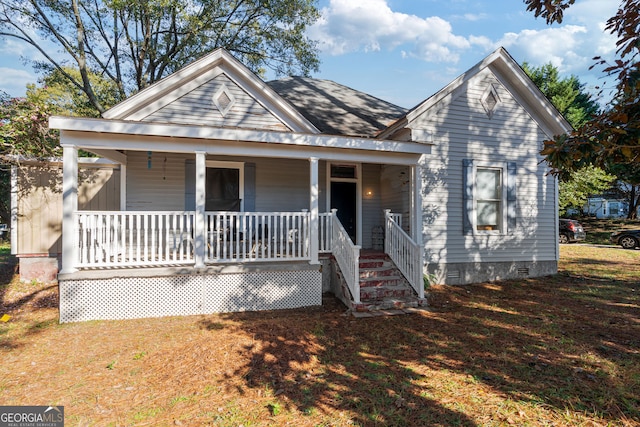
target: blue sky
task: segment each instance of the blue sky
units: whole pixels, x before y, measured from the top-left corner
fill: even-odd
[[[615,52],[615,38],[603,31],[606,20],[614,14],[619,4],[617,0],[579,0],[565,14],[564,23],[550,26],[527,11],[522,0],[321,0],[318,4],[322,14],[320,21],[309,30],[309,35],[318,41],[321,49],[321,69],[314,77],[332,80],[408,108],[412,107],[436,92],[497,48],[503,46],[521,64],[524,60],[535,67],[550,62],[558,68],[563,76],[576,75],[589,89],[604,83],[599,69],[589,70],[595,55],[612,58]],[[29,57],[37,53],[10,40],[2,40],[0,46],[0,89],[14,96],[23,95],[26,83],[37,81],[37,76],[30,66],[23,66],[19,56]]]

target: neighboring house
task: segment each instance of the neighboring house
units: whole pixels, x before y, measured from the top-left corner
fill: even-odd
[[[601,197],[596,197],[588,199],[583,211],[585,215],[594,216],[599,219],[606,218],[626,218],[628,214],[629,204],[626,200],[616,199],[612,199]]]
[[[59,129],[63,154],[63,219],[61,270],[59,274],[61,321],[179,315],[320,305],[323,291],[331,290],[355,310],[410,306],[424,303],[423,273],[433,282],[455,284],[552,274],[557,271],[557,185],[538,155],[544,140],[571,128],[503,48],[497,50],[442,90],[410,111],[330,81],[296,77],[265,83],[224,50],[217,50],[108,110],[101,118],[51,117],[50,128]],[[87,150],[121,165],[120,211],[79,209],[78,149]],[[382,243],[388,259],[379,254]]]

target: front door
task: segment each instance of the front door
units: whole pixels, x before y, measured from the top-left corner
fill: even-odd
[[[356,242],[357,220],[357,207],[356,203],[357,197],[357,184],[353,182],[345,182],[335,181],[331,183],[331,209],[337,209],[338,218],[354,243]]]

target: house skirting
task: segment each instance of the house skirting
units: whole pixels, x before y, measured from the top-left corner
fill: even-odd
[[[228,265],[196,269],[188,267],[82,271],[58,276],[60,299],[60,323],[93,320],[109,320],[205,314],[224,312],[253,311],[296,308],[322,305],[322,274],[320,266],[306,263],[272,263],[249,265]]]
[[[546,276],[557,274],[557,261],[519,261],[517,262],[491,262],[432,264],[427,265],[428,278],[430,282],[436,284],[459,285],[492,281]]]

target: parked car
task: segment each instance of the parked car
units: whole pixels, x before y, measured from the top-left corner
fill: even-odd
[[[586,234],[582,226],[578,221],[570,219],[559,219],[559,243],[563,244],[575,242],[584,240],[586,238]]]
[[[612,243],[619,245],[626,249],[633,249],[640,246],[640,230],[636,229],[637,230],[624,230],[615,232],[611,234],[610,239]]]

